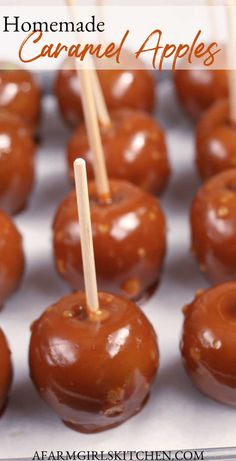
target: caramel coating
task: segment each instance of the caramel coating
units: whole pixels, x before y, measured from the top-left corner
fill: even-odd
[[[150,323],[138,307],[130,301],[107,293],[99,293],[100,315],[92,317],[87,314],[85,296],[84,292],[78,292],[65,297],[44,312],[40,318],[33,324],[29,355],[31,377],[42,398],[47,402],[68,426],[78,431],[88,433],[97,432],[117,426],[141,410],[149,395],[150,387],[156,373],[159,363],[159,356],[156,335]]]
[[[155,287],[159,280],[166,247],[166,240],[165,236],[166,230],[164,215],[159,204],[155,198],[133,185],[124,181],[113,180],[110,182],[112,203],[104,204],[97,200],[96,187],[94,182],[89,182],[89,189],[92,225],[98,284],[99,289],[136,299],[144,298]],[[53,227],[53,236],[54,254],[57,270],[73,290],[83,289],[84,284],[79,229],[75,192],[73,190],[61,204],[55,216]]]
[[[236,282],[234,281],[213,287],[205,291],[192,302],[185,311],[185,318],[182,337],[181,350],[184,363],[187,372],[194,384],[206,395],[216,400],[226,404],[236,405],[236,363],[235,359],[236,343],[236,310],[235,306],[236,292]]]
[[[13,222],[5,213],[0,210],[0,306],[2,306],[6,299],[17,287],[19,283],[23,273],[24,267],[24,256],[22,244],[22,240],[21,236]]]
[[[170,174],[170,168],[168,159],[164,133],[157,122],[144,112],[124,109],[112,113],[112,125],[108,127],[102,127],[101,130],[102,141],[109,177],[121,179],[129,181],[139,186],[149,192],[157,195],[161,193],[166,185]],[[67,151],[70,177],[73,178],[73,163],[79,152],[80,156],[86,160],[88,176],[90,180],[94,178],[92,163],[92,154],[89,148],[89,144],[85,124],[80,124],[72,136],[69,142]]]
[[[4,410],[5,407],[7,402],[7,399],[11,384],[12,380],[12,370],[11,357],[11,353],[8,346],[6,338],[2,330],[0,328],[0,416]]]
[[[0,109],[4,109],[13,114],[19,116],[20,119],[25,122],[33,133],[35,132],[39,121],[41,100],[41,96],[39,87],[34,78],[31,72],[17,68],[11,69],[9,71],[9,66],[6,62],[4,70],[4,64],[1,64],[0,75]]]
[[[98,70],[98,76],[100,80],[106,103],[109,111],[116,110],[122,108],[131,108],[150,112],[154,109],[155,95],[155,84],[151,73],[144,69],[128,69],[126,70]],[[58,72],[55,84],[55,91],[58,101],[60,110],[65,120],[71,125],[76,126],[83,120],[83,114],[78,77],[75,70],[64,68]]]
[[[236,239],[236,169],[231,169],[221,173],[207,181],[199,190],[193,202],[191,213],[192,243],[193,250],[203,271],[212,282],[221,283],[236,278],[236,247],[235,243]]]
[[[227,72],[224,70],[207,70],[183,69],[174,71],[174,79],[177,95],[182,106],[185,111],[193,120],[197,120],[205,110],[209,108],[215,101],[228,96],[228,83]]]
[[[224,170],[236,167],[236,127],[230,122],[229,105],[228,100],[221,100],[216,102],[213,106],[204,113],[197,126],[196,135],[196,163],[202,180],[205,180],[214,175]]]
[[[4,111],[0,111],[0,208],[11,214],[21,211],[26,205],[33,186],[34,176],[34,161],[35,145],[25,124],[17,117]]]

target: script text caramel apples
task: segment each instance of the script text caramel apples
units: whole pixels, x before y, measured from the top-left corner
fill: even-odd
[[[159,280],[166,247],[166,229],[164,216],[158,201],[153,197],[130,183],[118,180],[110,180],[111,200],[108,204],[97,200],[96,184],[90,181],[89,189],[92,225],[98,284],[100,290],[109,291],[135,299],[143,297],[155,287]],[[80,231],[78,222],[75,193],[73,190],[61,204],[55,216],[53,228],[54,253],[57,270],[68,283],[72,289],[81,289],[83,285],[83,276],[80,243]]]
[[[236,175],[236,169],[232,169],[221,173],[207,181],[199,190],[193,202],[191,213],[192,243],[192,249],[199,263],[201,269],[212,282],[220,283],[236,278]]]
[[[184,364],[188,374],[195,385],[204,393],[208,396],[221,402],[227,404],[236,405],[236,363],[235,359],[236,343],[236,282],[230,282],[211,288],[196,296],[195,300],[184,308],[185,318],[181,346],[182,353]]]
[[[29,357],[32,380],[40,394],[66,424],[76,430],[89,433],[105,430],[120,424],[138,412],[146,401],[159,364],[159,354],[155,332],[145,316],[138,307],[129,300],[106,293],[99,293],[99,313],[88,314],[84,292],[77,292],[62,299],[45,311],[39,319],[33,325]]]
[[[0,208],[9,213],[15,213],[21,211],[26,205],[33,185],[34,175],[34,160],[35,146],[33,141],[25,124],[17,117],[4,111],[0,111]]]
[[[215,101],[228,96],[228,84],[227,71],[223,70],[203,69],[205,70],[189,69],[183,69],[174,71],[174,78],[177,94],[180,102],[186,112],[192,119],[197,120],[205,110],[209,108]]]
[[[10,63],[1,63],[0,76],[0,109],[4,109],[13,114],[19,116],[21,120],[25,122],[33,134],[36,130],[40,114],[40,99],[41,99],[39,87],[31,73],[25,70],[15,67]]]
[[[98,75],[108,110],[110,111],[122,108],[131,108],[150,112],[154,109],[155,91],[155,84],[152,76],[150,72],[144,69],[129,69],[125,70],[97,70]],[[83,115],[80,91],[80,87],[77,75],[75,70],[65,68],[59,71],[56,81],[55,90],[61,112],[65,120],[70,124],[75,126],[82,121]]]
[[[229,102],[225,99],[216,102],[213,106],[204,113],[197,126],[196,135],[196,163],[202,180],[205,180],[214,175],[224,170],[236,167],[236,125],[230,121],[230,113]]]
[[[17,287],[19,283],[23,273],[24,267],[24,256],[22,244],[22,240],[21,236],[16,227],[10,218],[4,212],[0,211],[0,307],[2,306],[6,299]]]
[[[164,133],[157,122],[147,114],[143,112],[135,110],[124,109],[111,113],[111,124],[105,127],[101,127],[101,135],[106,164],[109,177],[123,179],[129,181],[154,194],[160,194],[165,187],[170,174],[170,170]],[[73,163],[79,152],[81,157],[86,160],[88,176],[91,180],[93,177],[93,161],[88,139],[85,124],[80,124],[70,139],[68,146],[68,158],[70,177],[73,178]]]
[[[12,370],[11,357],[11,353],[8,346],[6,338],[3,332],[0,327],[0,417],[4,409],[7,402],[8,395],[12,380]]]

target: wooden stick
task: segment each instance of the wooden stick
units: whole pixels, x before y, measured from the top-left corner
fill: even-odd
[[[235,2],[228,0],[225,1],[227,18],[228,34],[227,55],[228,61],[228,69],[229,91],[230,113],[230,118],[232,123],[236,123],[236,55],[235,57],[236,51],[236,38],[235,27],[236,29],[234,3]]]
[[[98,115],[99,122],[100,122],[102,126],[110,126],[111,124],[111,120],[107,107],[104,96],[99,79],[97,73],[96,69],[91,68],[92,80],[92,85],[95,100],[96,108]],[[67,5],[69,8],[71,16],[75,21],[78,16],[78,13],[76,7],[76,0],[65,0]],[[93,62],[92,57],[91,59],[91,67]]]
[[[105,11],[105,0],[96,0],[97,11],[98,13],[99,21],[104,21]],[[105,32],[104,30],[104,34],[105,36]]]
[[[96,69],[91,69],[93,88],[94,95],[97,112],[99,121],[100,122],[102,126],[106,127],[111,126],[111,120],[107,107],[99,78]]]
[[[216,6],[216,1],[214,0],[207,0],[207,4],[209,8],[208,7],[209,15],[210,31],[211,39],[216,41],[218,36],[218,30],[215,11],[216,10],[212,11],[214,9],[210,7],[212,7]]]
[[[97,285],[95,264],[93,242],[92,236],[91,221],[89,202],[88,186],[87,182],[86,165],[83,159],[78,158],[74,162],[74,169],[76,192],[77,203],[79,220],[83,267],[87,307],[91,313],[97,312],[99,309],[99,305]]]
[[[91,150],[93,154],[94,167],[94,171],[98,197],[101,201],[108,202],[110,199],[110,188],[106,169],[105,160],[97,116],[92,87],[91,71],[86,69],[78,69],[78,64],[76,63],[76,69],[79,79],[80,77],[81,94],[83,109],[87,131]]]

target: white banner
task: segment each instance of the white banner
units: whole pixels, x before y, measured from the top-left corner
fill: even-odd
[[[107,5],[103,8],[94,6],[79,6],[72,12],[65,6],[9,6],[0,4],[0,62],[7,61],[34,70],[49,70],[57,68],[69,57],[71,67],[75,65],[74,59],[88,68],[95,65],[101,68],[111,68],[115,66],[122,68],[136,68],[140,67],[140,61],[144,61],[148,68],[156,70],[192,67],[196,69],[203,68],[236,68],[234,31],[236,27],[233,27],[230,35],[228,30],[229,18],[226,7],[222,6],[211,7],[207,6],[124,6],[111,6]],[[231,21],[234,26],[236,12],[233,6],[230,13]]]

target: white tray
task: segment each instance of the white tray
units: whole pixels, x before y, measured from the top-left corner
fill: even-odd
[[[0,458],[9,458],[32,457],[36,450],[149,450],[236,446],[236,414],[235,409],[214,402],[200,394],[189,380],[182,366],[179,350],[179,341],[183,316],[181,310],[182,306],[193,298],[195,290],[206,287],[207,283],[201,275],[189,251],[189,236],[188,213],[191,200],[199,184],[193,159],[194,149],[192,129],[190,124],[183,116],[175,100],[172,84],[167,78],[158,85],[158,116],[167,132],[167,139],[172,167],[172,179],[162,201],[168,220],[168,253],[162,280],[159,290],[144,307],[145,312],[152,322],[158,333],[161,356],[161,366],[148,403],[140,413],[118,428],[95,435],[83,435],[66,428],[54,413],[38,396],[29,378],[27,356],[31,322],[48,306],[69,291],[54,269],[51,246],[51,223],[56,207],[69,189],[66,171],[65,148],[69,133],[61,121],[53,97],[49,96],[45,97],[43,119],[41,133],[43,139],[36,157],[37,177],[36,185],[29,208],[17,217],[16,221],[23,234],[27,260],[27,269],[21,289],[12,297],[0,314],[0,322],[9,340],[12,351],[14,364],[14,379],[8,407],[0,422]]]

